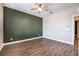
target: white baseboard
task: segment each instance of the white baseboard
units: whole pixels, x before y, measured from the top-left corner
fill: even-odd
[[[17,41],[6,43],[5,43],[1,46],[0,50],[4,47],[2,46],[13,44],[23,42],[33,40],[41,38],[45,38],[57,41],[62,42],[67,44],[74,45],[70,42],[68,42],[57,39],[52,38],[43,36],[39,36],[41,37],[37,37],[26,39]]]
[[[38,39],[43,37],[41,35],[40,37],[36,37],[27,39],[17,41],[6,43],[3,44],[3,46],[13,44],[22,42],[27,41]]]
[[[0,50],[1,51],[3,47],[3,45],[1,45]]]
[[[73,45],[73,43],[65,41],[64,41],[57,39],[52,38],[43,36],[43,38],[45,38],[57,41],[68,44]]]

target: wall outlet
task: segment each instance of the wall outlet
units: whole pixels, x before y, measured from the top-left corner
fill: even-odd
[[[12,41],[13,39],[14,38],[9,39]]]
[[[70,27],[68,26],[67,25],[66,30],[70,30]]]

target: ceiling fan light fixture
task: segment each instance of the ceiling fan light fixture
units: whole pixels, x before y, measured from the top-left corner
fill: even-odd
[[[48,4],[46,3],[35,3],[33,8],[30,10],[37,10],[39,14],[40,13],[43,11],[49,12],[50,14],[50,11],[48,7]]]
[[[42,11],[43,9],[42,8],[38,8],[38,11]]]

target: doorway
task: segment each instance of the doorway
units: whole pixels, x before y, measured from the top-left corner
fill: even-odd
[[[74,37],[75,35],[74,42],[74,47],[77,48],[78,48],[78,44],[79,34],[79,16],[75,16],[74,18],[75,22],[74,21],[75,25],[75,32],[74,30],[75,34]]]
[[[74,26],[75,24],[74,28],[75,32],[74,30],[74,38],[75,36],[74,41],[74,47],[77,52],[77,56],[79,52],[78,53],[78,49],[79,45],[78,46],[79,42],[78,44],[79,38],[79,16],[75,16],[74,19]]]

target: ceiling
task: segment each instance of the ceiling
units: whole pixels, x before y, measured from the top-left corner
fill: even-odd
[[[34,15],[40,17],[44,17],[49,15],[51,13],[47,12],[44,12],[38,13],[38,11],[33,10],[29,10],[32,9],[34,3],[4,3],[3,5],[7,7],[21,11],[26,13]],[[66,9],[69,8],[76,6],[79,6],[79,3],[48,3],[49,9],[51,11],[54,13],[56,13]]]

